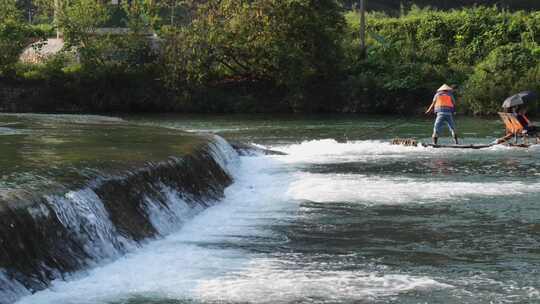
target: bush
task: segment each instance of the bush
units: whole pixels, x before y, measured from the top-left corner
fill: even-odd
[[[34,25],[30,25],[31,32],[30,35],[31,37],[36,38],[56,37],[56,31],[55,27],[51,24],[38,24]]]
[[[522,44],[510,44],[505,46],[499,47],[492,51],[485,60],[480,63],[474,68],[474,72],[466,83],[464,92],[464,100],[467,107],[475,114],[492,114],[501,110],[501,105],[504,98],[525,89],[531,89],[530,84],[534,85],[538,87],[538,82],[529,82],[538,78],[538,66],[540,63],[540,58],[537,51],[527,47]]]
[[[225,1],[211,1],[199,7],[191,25],[168,36],[165,53],[166,65],[176,67],[165,75],[168,79],[185,79],[186,84],[206,86],[222,82],[239,81],[272,83],[276,89],[285,90],[289,94],[291,107],[297,109],[316,110],[322,105],[319,100],[310,98],[321,94],[310,94],[315,89],[330,85],[340,74],[343,61],[342,39],[345,25],[340,7],[332,0],[315,1],[311,0],[290,0],[282,1],[258,0],[247,3],[242,1],[229,0]]]
[[[0,6],[0,77],[10,76],[15,73],[14,68],[20,54],[27,43],[31,32],[30,28],[22,21],[21,14],[16,5],[16,0],[4,0]]]
[[[52,56],[42,63],[38,64],[19,64],[17,70],[19,77],[25,80],[34,81],[54,82],[63,79],[66,75],[66,71],[74,71],[78,65],[74,63],[74,58],[72,58],[71,54],[63,52]]]
[[[178,7],[183,16],[175,19],[177,1],[168,1],[134,0],[116,8],[117,18],[132,29],[128,35],[92,35],[92,31],[106,24],[110,10],[101,2],[94,0],[76,0],[65,2],[59,16],[59,27],[64,31],[67,47],[78,53],[76,64],[65,52],[38,66],[31,67],[15,64],[18,54],[23,46],[38,37],[51,34],[52,27],[29,27],[22,22],[13,0],[6,0],[9,5],[0,8],[0,40],[4,52],[0,53],[0,73],[7,75],[19,68],[17,76],[24,81],[42,82],[59,94],[65,89],[70,92],[88,91],[87,85],[96,87],[88,93],[89,104],[101,109],[122,109],[121,96],[129,97],[131,91],[142,100],[124,101],[126,108],[146,109],[145,102],[167,109],[181,109],[193,111],[269,111],[334,112],[339,111],[393,113],[418,112],[429,103],[436,88],[445,82],[463,87],[465,106],[459,108],[478,114],[488,114],[498,111],[500,102],[510,94],[526,89],[539,89],[540,12],[510,12],[493,7],[484,7],[447,11],[413,8],[396,19],[379,12],[368,12],[367,58],[360,58],[359,17],[356,12],[345,12],[335,0],[263,0],[243,1],[235,0],[183,1]],[[149,84],[165,102],[153,103],[144,91],[145,84]],[[145,35],[164,23],[171,23],[159,29],[160,38],[150,41]],[[170,20],[159,20],[159,10],[167,9]],[[163,47],[157,53],[155,43]]]
[[[536,12],[530,13],[518,12],[512,13],[492,7],[475,7],[477,8],[449,11],[439,11],[414,9],[406,15],[399,18],[387,17],[383,15],[372,16],[368,15],[368,58],[364,61],[359,60],[358,19],[357,13],[348,13],[346,19],[349,23],[349,31],[344,42],[349,70],[348,81],[343,84],[347,103],[357,105],[351,108],[385,109],[398,111],[403,105],[404,95],[411,99],[405,101],[413,111],[422,107],[426,96],[430,94],[442,83],[450,83],[462,87],[465,83],[466,109],[478,114],[489,114],[497,111],[501,101],[513,91],[526,88],[527,82],[521,77],[530,74],[526,67],[535,67],[538,49],[536,42],[540,37],[540,14]],[[358,96],[357,91],[367,91],[378,95],[377,99]],[[500,89],[485,91],[487,86],[486,82],[502,83]],[[369,85],[363,90],[359,90],[353,86]],[[358,83],[350,79],[364,79]],[[487,74],[486,69],[494,71]]]

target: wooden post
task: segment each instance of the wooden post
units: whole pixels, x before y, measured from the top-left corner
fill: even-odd
[[[362,59],[366,59],[366,27],[365,12],[366,8],[365,1],[367,0],[360,0],[360,49],[361,53],[360,55]]]

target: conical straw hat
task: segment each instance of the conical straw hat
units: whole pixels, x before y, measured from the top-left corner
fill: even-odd
[[[453,89],[453,88],[446,84],[443,84],[437,91],[437,92],[442,91],[452,91]]]

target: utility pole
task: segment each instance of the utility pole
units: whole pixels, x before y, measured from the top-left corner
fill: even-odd
[[[173,0],[171,4],[170,21],[171,26],[174,26],[174,22],[176,6],[177,2],[176,0]]]
[[[58,25],[58,16],[60,8],[60,5],[59,0],[54,0],[54,13],[53,22],[56,28],[56,38],[59,39],[61,35],[60,32]]]
[[[360,43],[361,59],[365,59],[366,57],[366,19],[365,15],[366,7],[366,0],[360,0]]]

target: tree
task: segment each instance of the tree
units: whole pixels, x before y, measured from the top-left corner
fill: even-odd
[[[305,100],[302,95],[307,92],[309,87],[332,82],[339,75],[343,56],[342,44],[345,22],[340,6],[334,0],[285,0],[281,1],[267,0],[244,1],[236,0],[213,0],[199,5],[192,22],[187,28],[178,30],[169,40],[175,42],[175,47],[167,50],[174,52],[173,56],[169,53],[168,59],[184,63],[184,68],[174,70],[182,72],[187,82],[214,83],[226,80],[268,82]]]
[[[102,1],[92,0],[73,0],[71,1],[58,1],[57,14],[57,25],[61,30],[64,36],[65,41],[68,47],[81,47],[83,48],[89,46],[91,37],[95,34],[96,30],[99,26],[107,21],[108,17],[108,13],[105,6]]]
[[[53,23],[54,21],[55,9],[55,0],[31,0],[31,1],[35,8],[35,11],[34,18],[39,20],[40,22],[45,23]]]
[[[13,72],[13,68],[26,44],[29,31],[28,25],[23,22],[21,13],[17,7],[15,0],[0,0],[0,76],[6,76],[12,72]]]
[[[123,61],[125,68],[130,69],[137,68],[143,65],[154,62],[156,58],[155,51],[152,46],[152,42],[147,35],[153,33],[153,29],[158,19],[158,6],[151,0],[131,0],[133,1],[123,3],[122,7],[126,14],[127,18],[127,24],[130,30],[128,34],[123,36],[121,41],[117,43],[118,48],[117,52],[125,54],[123,57]]]
[[[158,6],[154,4],[154,1],[150,0],[134,0],[123,2],[122,8],[126,12],[127,20],[127,24],[131,31],[138,34],[151,31],[155,24],[158,19]]]
[[[538,72],[540,65],[540,47],[531,48],[523,45],[515,43],[499,47],[495,49],[480,63],[475,67],[474,72],[469,78],[465,85],[464,99],[468,107],[476,114],[491,114],[500,110],[500,106],[505,97],[509,96],[517,92],[525,90],[536,89],[538,85]]]

